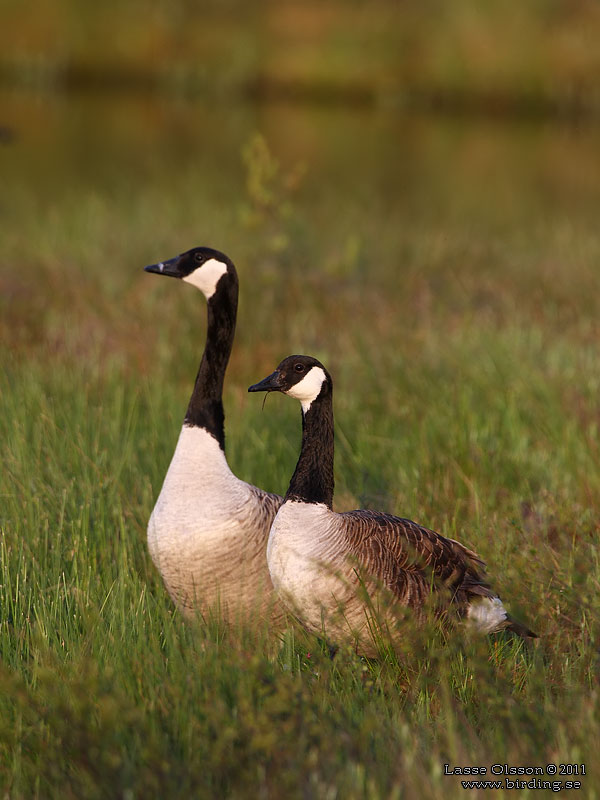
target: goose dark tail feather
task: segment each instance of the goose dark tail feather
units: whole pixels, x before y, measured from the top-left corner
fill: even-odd
[[[538,635],[526,626],[507,615],[507,621],[506,630],[508,630],[523,638],[538,638]]]

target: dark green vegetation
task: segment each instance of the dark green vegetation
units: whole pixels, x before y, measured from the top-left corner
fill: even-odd
[[[137,89],[184,95],[288,97],[325,103],[332,101],[414,108],[442,108],[456,112],[517,113],[524,116],[600,114],[600,8],[596,0],[534,0],[516,5],[499,0],[455,0],[450,4],[441,0],[326,0],[255,0],[205,0],[197,4],[184,0],[112,0],[84,4],[77,0],[37,0],[35,15],[22,0],[3,0],[0,33],[0,82],[46,88]]]
[[[4,190],[0,199],[0,339],[1,377],[0,785],[11,798],[221,797],[464,798],[458,776],[443,776],[443,765],[586,763],[583,797],[600,784],[597,645],[598,623],[600,229],[598,223],[600,172],[596,130],[435,122],[392,114],[281,108],[215,108],[125,99],[121,102],[7,97],[2,104],[16,137],[0,149]],[[203,344],[205,317],[204,299],[190,287],[145,275],[142,266],[200,243],[224,249],[237,262],[242,287],[238,333],[226,384],[227,446],[233,470],[266,489],[284,492],[298,452],[300,416],[295,403],[269,396],[265,409],[245,390],[290,352],[308,352],[324,360],[335,378],[337,507],[368,506],[406,515],[470,544],[487,560],[492,581],[515,613],[542,637],[529,653],[509,641],[440,643],[438,635],[409,631],[404,652],[371,665],[343,649],[333,661],[293,623],[281,637],[263,630],[224,630],[217,619],[187,627],[173,610],[146,552],[145,526],[172,452]]]

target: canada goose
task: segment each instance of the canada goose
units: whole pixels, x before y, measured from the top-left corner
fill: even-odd
[[[200,289],[207,299],[208,322],[205,346],[196,380],[173,457],[148,525],[149,552],[174,602],[189,616],[218,606],[226,619],[256,612],[262,617],[276,618],[279,614],[266,562],[266,545],[271,524],[283,499],[239,480],[231,471],[225,457],[224,414],[222,396],[224,377],[234,338],[238,296],[238,279],[234,263],[220,251],[198,246],[170,260],[144,267],[147,272],[180,279]]]
[[[248,391],[278,391],[300,400],[302,408],[302,437],[301,452],[282,505],[273,522],[267,548],[267,560],[275,589],[308,629],[338,638],[353,635],[359,651],[366,655],[375,655],[377,651],[372,635],[374,620],[368,616],[386,594],[398,604],[422,614],[428,601],[433,600],[440,615],[452,608],[472,627],[484,634],[509,629],[523,636],[536,635],[509,617],[499,598],[485,581],[484,562],[473,552],[461,544],[410,521],[387,514],[366,510],[337,513],[332,510],[334,483],[334,431],[331,376],[319,361],[309,356],[293,355],[283,360],[272,374],[251,387]],[[363,600],[365,589],[369,595],[368,601]]]

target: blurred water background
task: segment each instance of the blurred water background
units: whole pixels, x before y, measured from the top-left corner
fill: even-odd
[[[261,262],[274,253],[278,267],[306,271],[307,265],[334,277],[368,275],[393,288],[402,265],[421,261],[426,271],[456,269],[478,248],[477,264],[488,263],[496,282],[504,269],[519,273],[519,252],[533,243],[539,250],[530,284],[520,279],[524,293],[542,285],[552,293],[568,279],[565,256],[579,239],[589,243],[600,205],[600,47],[600,10],[594,2],[533,2],[516,8],[497,1],[484,6],[471,0],[454,3],[330,2],[178,2],[81,4],[70,0],[44,0],[33,9],[15,0],[3,0],[0,33],[0,147],[3,305],[13,341],[26,321],[28,338],[36,320],[23,321],[19,301],[26,293],[31,308],[32,277],[40,278],[40,265],[66,259],[80,262],[102,246],[107,267],[116,276],[130,265],[203,242]],[[260,197],[279,165],[278,194]],[[257,133],[263,137],[263,149],[252,153]],[[294,218],[285,209],[293,195]],[[590,297],[583,281],[582,300]]]
[[[597,214],[600,171],[598,124],[600,116],[600,10],[596,2],[538,1],[515,7],[499,2],[403,2],[258,2],[116,2],[83,5],[73,0],[41,0],[33,10],[17,0],[3,0],[0,33],[0,113],[4,227],[12,228],[22,202],[38,204],[36,214],[78,193],[125,194],[136,207],[150,193],[210,192],[212,204],[236,205],[244,192],[243,149],[258,130],[283,165],[306,167],[298,198],[313,226],[326,219],[329,239],[342,237],[344,247],[357,247],[356,238],[378,227],[371,218],[395,218],[399,226],[452,217],[499,231],[526,221],[527,228],[551,217],[552,226],[578,226]],[[210,224],[179,218],[202,238],[210,240]]]

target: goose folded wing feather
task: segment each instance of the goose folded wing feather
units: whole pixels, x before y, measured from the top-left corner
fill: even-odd
[[[475,553],[459,543],[438,534],[409,520],[378,512],[362,510],[341,513],[348,533],[348,552],[363,566],[365,571],[389,589],[405,604],[415,607],[422,605],[433,589],[454,594],[459,590],[491,597],[493,592],[485,581],[485,564]]]

